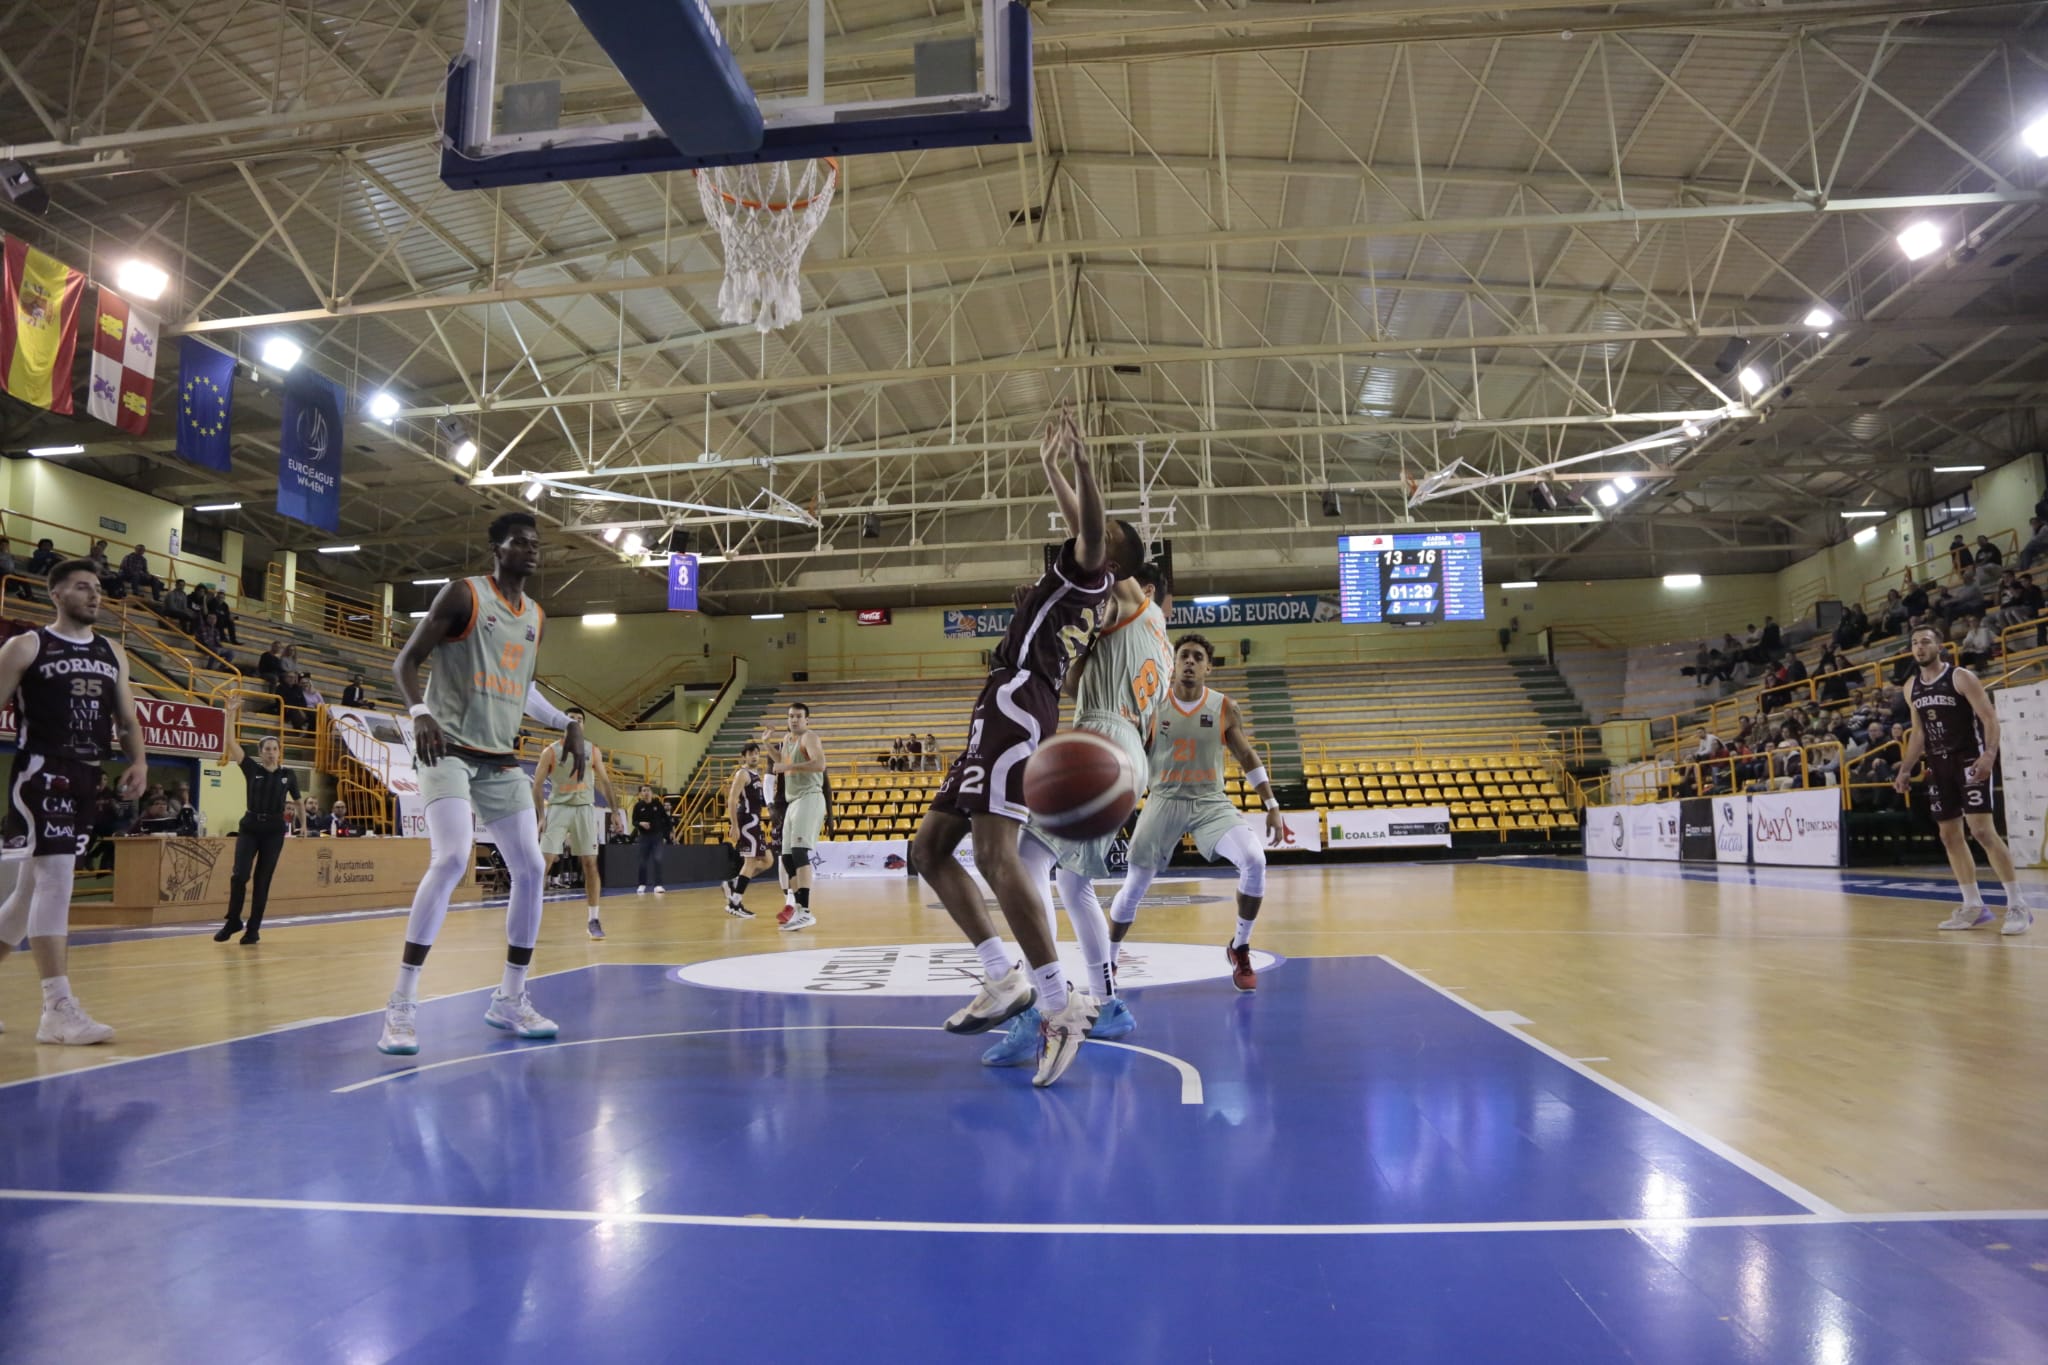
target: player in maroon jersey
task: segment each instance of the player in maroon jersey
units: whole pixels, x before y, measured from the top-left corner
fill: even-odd
[[[112,756],[110,738],[118,731],[127,765],[117,785],[123,799],[139,798],[147,784],[147,760],[122,650],[95,630],[101,599],[100,579],[93,561],[75,558],[52,567],[46,579],[57,615],[50,626],[17,634],[0,648],[0,708],[13,700],[19,715],[18,740],[4,825],[5,857],[16,866],[15,887],[0,908],[0,959],[27,933],[42,985],[43,1006],[37,1042],[78,1046],[110,1041],[113,1028],[89,1018],[72,994],[67,972],[68,919],[76,860],[88,843],[90,822],[102,781],[101,764]]]
[[[1971,671],[1946,662],[1942,656],[1944,640],[1936,626],[1920,626],[1912,632],[1911,645],[1917,671],[1907,684],[1913,722],[1894,784],[1903,795],[1917,760],[1926,760],[1928,803],[1964,901],[1939,929],[1966,930],[1990,923],[1995,915],[1984,905],[1977,881],[1975,860],[1965,836],[1976,840],[2004,885],[2007,899],[2002,934],[2019,935],[2030,929],[2035,915],[2023,895],[2009,850],[1997,832],[1993,817],[1992,775],[2000,740],[1997,714],[1982,684]]]
[[[1048,1086],[1069,1066],[1100,1006],[1084,991],[1070,989],[1056,955],[1045,892],[1051,863],[1020,856],[1019,833],[1028,814],[1022,795],[1024,765],[1039,744],[1057,730],[1060,692],[1071,664],[1093,637],[1114,579],[1128,577],[1143,564],[1145,545],[1139,533],[1125,521],[1106,524],[1102,498],[1071,410],[1064,408],[1045,433],[1040,452],[1053,489],[1065,489],[1056,469],[1063,455],[1074,463],[1073,498],[1061,508],[1073,534],[1041,577],[1023,595],[972,714],[968,741],[949,769],[915,837],[911,860],[981,957],[986,982],[973,1001],[946,1021],[947,1030],[967,1035],[988,1030],[1037,1003],[1045,1020],[1035,1085]],[[991,924],[981,893],[954,853],[971,829],[976,867],[987,881],[1030,967],[1018,970]]]

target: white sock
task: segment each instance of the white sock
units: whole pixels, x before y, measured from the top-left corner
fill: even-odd
[[[975,945],[975,949],[983,967],[986,980],[992,984],[999,981],[1008,975],[1012,967],[1012,962],[1000,937],[991,937]]]
[[[2026,908],[2027,902],[2022,887],[2016,882],[2002,883],[2005,893],[2008,908]]]
[[[43,979],[41,983],[44,1007],[47,1008],[72,994],[68,976],[57,976]]]
[[[1983,903],[1980,887],[1977,883],[1973,882],[1960,887],[1964,905],[1981,907]]]
[[[596,922],[600,917],[598,904],[589,904],[587,907],[587,916],[590,921]]]
[[[1239,917],[1231,946],[1234,948],[1247,946],[1250,939],[1255,921]]]
[[[504,973],[498,993],[508,997],[515,997],[524,991],[529,966],[513,964],[509,962],[505,964]]]
[[[1068,988],[1062,964],[1056,960],[1044,966],[1031,969],[1031,974],[1038,991],[1037,1007],[1045,1014],[1055,1014],[1064,1009],[1068,999]]]
[[[418,983],[423,964],[405,964],[401,963],[393,993],[394,998],[406,1002],[416,1002],[418,998]]]

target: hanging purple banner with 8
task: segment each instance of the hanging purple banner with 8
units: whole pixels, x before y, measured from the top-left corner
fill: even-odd
[[[694,611],[698,610],[698,564],[696,555],[671,553],[668,580],[668,610]]]

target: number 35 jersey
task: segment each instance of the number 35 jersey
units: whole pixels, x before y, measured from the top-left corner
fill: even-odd
[[[36,630],[38,653],[18,686],[19,752],[95,764],[112,755],[119,660],[112,643],[96,633],[82,641],[67,638],[46,627]]]

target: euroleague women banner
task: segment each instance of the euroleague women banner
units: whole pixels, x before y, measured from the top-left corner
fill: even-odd
[[[342,469],[343,424],[341,414],[342,391],[337,384],[309,370],[296,369],[286,378],[276,508],[279,515],[333,533],[339,530],[339,494]]]

